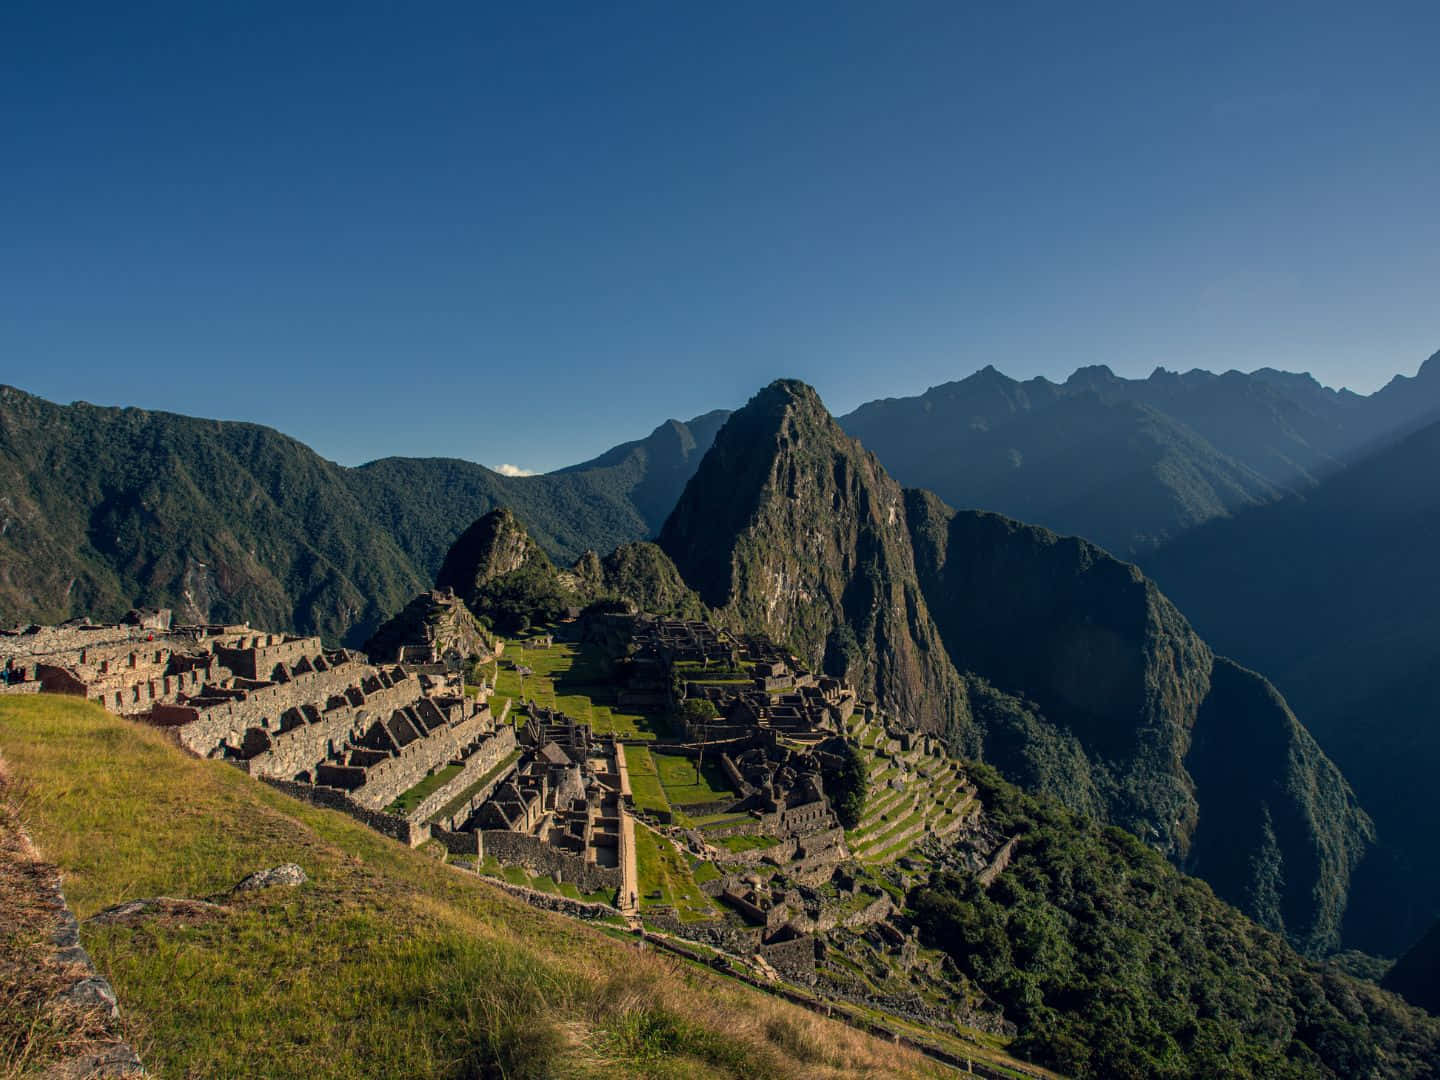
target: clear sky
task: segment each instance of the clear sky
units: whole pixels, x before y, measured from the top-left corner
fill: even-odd
[[[579,460],[676,417],[734,405],[782,374],[812,381],[837,413],[875,397],[913,394],[991,363],[1020,378],[1104,362],[1125,376],[1166,368],[1281,366],[1366,392],[1440,349],[1440,4],[796,2],[514,4],[8,3],[0,6],[0,380],[60,401],[128,404],[272,424],[346,464],[389,454],[447,455],[544,469]]]

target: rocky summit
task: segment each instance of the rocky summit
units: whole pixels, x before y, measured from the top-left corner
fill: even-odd
[[[662,530],[658,541],[699,596],[723,618],[767,631],[814,665],[860,685],[884,707],[902,713],[920,728],[942,734],[965,721],[964,687],[944,649],[917,582],[901,490],[870,454],[838,427],[813,389],[796,381],[776,381],[754,397],[725,423]]]

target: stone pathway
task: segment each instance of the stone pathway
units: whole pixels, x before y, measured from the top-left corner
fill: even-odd
[[[621,809],[622,850],[625,854],[622,860],[622,884],[617,898],[619,910],[629,919],[638,919],[639,908],[638,901],[638,883],[636,841],[634,817],[628,810]]]

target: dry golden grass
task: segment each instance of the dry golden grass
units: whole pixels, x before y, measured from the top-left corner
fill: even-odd
[[[598,929],[535,910],[482,882],[377,835],[345,816],[291,800],[228,766],[185,757],[161,732],[112,717],[82,702],[42,697],[0,703],[0,752],[35,791],[30,811],[35,842],[65,873],[67,895],[80,918],[125,900],[147,897],[218,898],[249,872],[293,860],[306,869],[307,884],[227,898],[224,914],[202,920],[156,917],[134,925],[85,927],[83,941],[118,993],[129,1032],[144,1032],[146,1064],[160,1077],[530,1077],[555,1076],[788,1077],[935,1075],[944,1071],[916,1055],[669,957],[645,951]]]
[[[61,959],[51,938],[60,927],[59,914],[50,901],[60,880],[55,867],[42,860],[24,832],[25,789],[11,778],[0,758],[0,1080],[31,1075],[113,1049],[121,1042],[118,1025],[101,1007],[84,1007],[59,1000],[59,995],[90,974],[81,964]]]

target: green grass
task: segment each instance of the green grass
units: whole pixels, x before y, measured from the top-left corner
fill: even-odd
[[[636,822],[637,868],[642,914],[647,907],[671,906],[682,921],[699,921],[719,915],[711,900],[700,891],[687,861],[669,840],[643,824]]]
[[[706,761],[697,780],[696,762],[688,757],[656,751],[652,756],[660,782],[671,805],[679,807],[738,798],[712,754],[711,759]]]
[[[806,1074],[810,1066],[764,1033],[768,1017],[790,1018],[851,1049],[848,1069],[880,1075],[898,1059],[918,1074],[925,1070],[914,1057],[895,1059],[892,1048],[691,967],[645,954],[580,923],[533,909],[475,877],[387,839],[342,814],[290,799],[223,763],[185,756],[162,732],[113,717],[73,698],[0,699],[0,752],[38,848],[63,871],[67,896],[79,919],[124,900],[151,896],[223,898],[224,911],[198,920],[152,918],[134,926],[84,927],[82,942],[118,992],[126,1031],[156,1077],[276,1078],[537,1076],[786,1076]],[[292,861],[306,869],[308,883],[229,898],[232,884],[253,871]],[[670,1033],[661,1041],[636,1040],[634,1032],[658,1025]]]
[[[669,723],[662,717],[620,710],[616,704],[616,691],[611,679],[607,654],[597,645],[557,642],[547,648],[528,646],[521,642],[509,642],[503,659],[532,669],[534,674],[523,678],[523,698],[549,708],[555,708],[591,725],[596,734],[614,734],[620,737],[652,740],[669,734]],[[497,694],[521,700],[522,680],[518,673],[501,667],[497,677]]]
[[[707,882],[720,879],[724,875],[715,864],[707,860],[701,860],[691,857],[690,861],[693,879],[697,885],[703,885]]]
[[[634,805],[641,810],[670,811],[670,806],[660,782],[654,759],[649,749],[642,746],[627,745],[622,749],[625,755]]]
[[[712,841],[715,845],[734,853],[766,849],[776,846],[781,842],[776,838],[762,835],[731,835]]]
[[[452,779],[462,771],[463,765],[451,763],[441,768],[401,795],[386,808],[387,812],[404,816],[409,813],[427,797]]]

